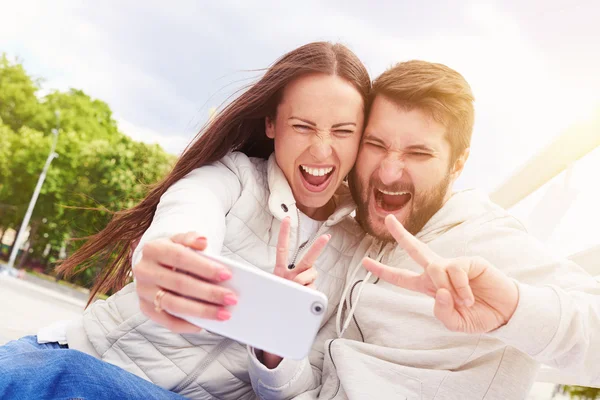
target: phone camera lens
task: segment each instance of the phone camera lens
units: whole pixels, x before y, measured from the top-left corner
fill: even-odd
[[[318,302],[314,302],[316,303],[313,303],[311,308],[313,313],[313,314],[318,315],[322,314],[324,310],[324,306],[320,303]]]

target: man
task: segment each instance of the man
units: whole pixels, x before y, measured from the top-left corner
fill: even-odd
[[[525,399],[541,363],[578,372],[591,382],[600,383],[600,334],[600,289],[596,281],[575,264],[556,257],[535,240],[518,221],[477,191],[451,192],[468,158],[474,118],[473,99],[469,85],[459,73],[443,65],[414,61],[398,64],[374,81],[371,112],[358,159],[349,181],[358,208],[357,219],[368,234],[350,267],[343,305],[336,322],[330,322],[320,333],[309,362],[287,360],[271,371],[253,361],[251,371],[256,392],[263,398],[287,398],[306,392],[299,398],[346,399]]]

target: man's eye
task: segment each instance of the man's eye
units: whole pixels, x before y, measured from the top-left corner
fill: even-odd
[[[385,147],[380,143],[366,141],[365,144],[377,149],[385,149]]]

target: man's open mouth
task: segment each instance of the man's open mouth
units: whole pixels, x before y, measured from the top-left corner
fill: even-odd
[[[331,166],[317,167],[313,167],[304,165],[300,165],[299,168],[301,177],[306,188],[310,191],[315,192],[319,192],[324,190],[328,185],[336,167]]]
[[[374,196],[377,206],[381,209],[387,212],[394,213],[400,210],[411,200],[412,196],[410,192],[403,191],[393,192],[384,190],[374,189]]]

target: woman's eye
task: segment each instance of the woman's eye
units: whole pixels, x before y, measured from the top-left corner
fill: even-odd
[[[313,130],[312,127],[311,127],[307,125],[296,124],[292,125],[293,129],[301,133],[308,133],[312,131]]]
[[[334,133],[339,136],[348,136],[353,134],[355,132],[352,130],[338,130],[334,131]]]

